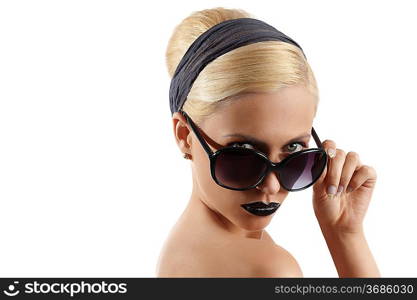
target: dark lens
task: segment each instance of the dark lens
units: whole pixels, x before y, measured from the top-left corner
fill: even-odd
[[[327,156],[323,152],[319,151],[313,152],[306,152],[292,158],[286,163],[280,175],[281,182],[286,189],[290,190],[303,188],[309,185],[318,179],[322,173],[324,169],[326,162]]]
[[[248,149],[232,149],[234,150],[224,151],[217,155],[214,170],[217,181],[226,186],[233,188],[247,188],[257,183],[267,168],[265,161],[258,155],[254,152]]]

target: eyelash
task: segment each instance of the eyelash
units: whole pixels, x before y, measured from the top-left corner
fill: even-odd
[[[245,144],[249,144],[250,145],[256,149],[257,147],[250,142],[246,141],[242,141],[244,142],[232,142],[226,145],[229,146],[233,146],[235,144],[241,145]],[[305,143],[301,141],[296,141],[291,143],[284,146],[286,147],[290,145],[297,144],[301,145],[304,148],[300,150],[299,151],[300,151],[307,147],[306,143]],[[298,152],[298,151],[293,151],[288,153],[293,153]]]

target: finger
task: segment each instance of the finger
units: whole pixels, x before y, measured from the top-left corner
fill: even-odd
[[[322,146],[326,151],[328,154],[330,158],[334,158],[337,153],[336,150],[336,143],[332,140],[328,139],[322,142]]]
[[[361,166],[361,162],[358,153],[351,151],[347,153],[344,163],[342,171],[338,188],[337,192],[340,193],[347,190],[346,189],[346,188],[350,181],[355,171],[359,169]]]
[[[323,141],[322,143],[322,147],[326,152],[327,153],[329,158],[328,160],[328,164],[329,164],[331,159],[335,157],[336,153],[336,143],[332,140],[326,139],[328,140]],[[316,182],[313,188],[314,189],[315,189],[319,188],[325,179],[328,171],[328,167],[330,166],[327,166],[324,170],[319,178]],[[334,150],[329,150],[332,149]],[[332,153],[333,151],[333,155]]]
[[[346,155],[344,151],[341,149],[336,148],[336,156],[332,159],[329,162],[328,173],[326,177],[327,194],[336,194],[339,184],[343,167],[345,160]]]
[[[364,184],[364,182],[368,181],[369,180],[376,181],[377,176],[374,168],[370,166],[366,165],[362,165],[354,174],[351,179],[347,187],[346,192],[350,192],[355,190]]]

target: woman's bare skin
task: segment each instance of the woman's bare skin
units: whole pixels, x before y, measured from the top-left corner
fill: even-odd
[[[302,272],[296,261],[289,252],[275,243],[265,229],[259,232],[249,233],[245,236],[237,236],[222,229],[221,221],[207,209],[202,208],[203,204],[193,203],[186,210],[172,229],[160,255],[156,271],[157,277],[302,277]]]
[[[255,189],[240,191],[226,189],[216,184],[210,175],[210,165],[207,155],[182,114],[175,112],[173,116],[174,133],[178,145],[183,153],[188,153],[191,157],[193,188],[188,205],[170,233],[160,254],[156,271],[157,277],[302,277],[302,272],[295,258],[281,246],[276,245],[265,229],[276,213],[265,216],[256,216],[243,209],[240,205],[258,200],[265,203],[276,202],[283,206],[289,192],[282,188],[275,173],[270,172]],[[336,148],[336,142],[327,139],[321,143],[325,150],[334,149],[335,155],[331,155],[331,160],[319,179],[313,184],[313,209],[340,277],[380,277],[379,270],[366,241],[362,225],[376,181],[376,174],[374,168],[362,164],[357,153],[353,152],[345,153],[342,149]],[[308,144],[311,137],[298,138],[301,142],[289,142],[295,137],[305,136],[310,133],[316,110],[316,98],[302,85],[286,87],[274,93],[250,93],[240,96],[238,100],[229,101],[200,125],[201,133],[213,151],[236,143],[255,148],[268,156],[271,161],[279,162],[291,153],[307,148],[312,148]],[[235,133],[252,136],[261,141],[263,145],[254,144],[230,135]],[[330,184],[342,189],[334,196],[328,197]],[[348,193],[346,187],[352,187],[352,191]]]

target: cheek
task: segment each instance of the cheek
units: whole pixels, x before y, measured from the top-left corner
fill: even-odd
[[[193,152],[193,166],[195,170],[195,175],[197,176],[197,180],[199,184],[200,188],[204,189],[212,184],[216,184],[215,183],[211,178],[210,169],[210,162],[207,154],[202,147],[200,147],[194,151]]]
[[[238,200],[242,197],[241,193],[224,188],[218,185],[214,180],[211,175],[210,164],[207,154],[204,149],[200,149],[203,151],[197,151],[193,164],[194,164],[194,174],[196,180],[198,184],[198,189],[204,200],[208,206],[224,214],[228,214],[227,211],[232,209],[232,203],[235,203],[234,208],[236,209],[241,201]]]

